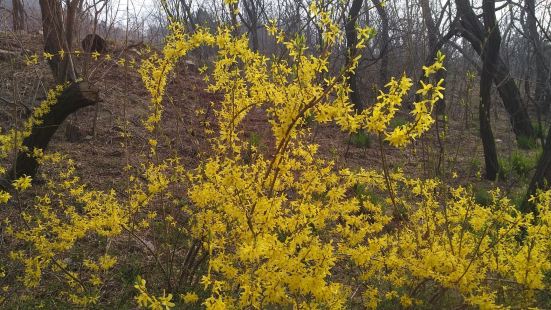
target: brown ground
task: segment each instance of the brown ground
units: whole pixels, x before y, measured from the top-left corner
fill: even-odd
[[[85,181],[94,187],[105,188],[118,187],[123,176],[122,169],[127,163],[135,163],[148,153],[147,133],[140,122],[147,114],[148,94],[135,70],[120,66],[114,63],[94,63],[85,71],[93,74],[91,79],[100,90],[103,102],[97,107],[89,107],[70,117],[53,139],[50,149],[64,153],[76,160],[81,175]],[[204,120],[213,121],[212,110],[206,115],[196,115],[197,109],[208,110],[210,102],[216,102],[217,96],[204,91],[206,85],[201,76],[182,62],[169,84],[167,102],[163,116],[160,155],[180,155],[187,167],[194,167],[205,152],[209,150],[207,137],[204,132]],[[459,100],[467,96],[460,78],[452,78],[454,96],[447,95],[447,111],[450,122],[447,136],[444,142],[445,159],[440,167],[441,177],[448,178],[454,170],[460,176],[452,182],[461,183],[477,183],[476,172],[484,168],[482,150],[477,133],[477,120],[472,116],[469,130],[465,128],[465,109]],[[38,103],[44,96],[44,90],[51,86],[53,82],[49,69],[45,63],[28,67],[23,64],[24,56],[0,57],[0,97],[13,101],[14,96],[29,108]],[[339,166],[381,168],[380,150],[376,137],[370,137],[371,147],[365,147],[349,144],[350,137],[333,126],[312,124],[312,141],[319,144],[321,154],[336,161]],[[435,133],[431,132],[411,146],[404,150],[399,150],[383,145],[390,168],[400,167],[414,176],[434,176],[438,147]],[[0,49],[20,53],[23,45],[26,54],[41,53],[41,36],[37,34],[20,34],[16,37],[4,32],[0,37]],[[495,113],[496,122],[494,129],[500,156],[509,156],[515,151],[513,135],[504,111],[500,107]],[[270,134],[262,111],[254,111],[245,121],[244,128],[247,136],[256,135],[260,137],[261,149],[269,150]],[[13,106],[0,101],[4,107],[0,116],[0,124],[3,129],[9,127],[14,123]],[[115,54],[126,58],[139,57],[135,51],[119,51]],[[470,100],[471,110],[476,114],[478,101],[475,93]],[[85,61],[79,58],[78,65],[82,73]],[[132,138],[126,139],[121,136],[126,131]],[[407,112],[402,112],[401,119],[407,119]],[[97,111],[97,120],[94,133],[94,119]],[[17,111],[24,111],[21,105]]]

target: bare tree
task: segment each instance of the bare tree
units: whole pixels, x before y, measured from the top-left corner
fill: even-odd
[[[501,40],[496,22],[495,9],[495,0],[483,0],[483,15],[485,30],[485,43],[483,46],[481,57],[483,62],[483,65],[480,82],[480,96],[479,115],[480,133],[484,150],[485,166],[485,177],[490,180],[495,180],[499,171],[499,166],[494,138],[491,126],[490,114],[491,100],[492,75],[493,69],[496,65],[499,54]]]
[[[61,1],[57,0],[39,0],[41,9],[44,41],[44,51],[54,55],[48,62],[58,82],[63,82],[67,80],[76,81],[76,74],[70,53],[73,39],[73,32],[74,20],[76,12],[77,2],[82,0],[74,0],[69,2],[67,8],[67,15],[64,17]],[[58,53],[63,50],[63,58]]]
[[[348,17],[346,20],[345,28],[347,48],[349,52],[347,59],[347,63],[350,63],[354,57],[358,54],[356,46],[358,42],[357,39],[356,22],[364,0],[352,0],[352,2],[348,13]],[[356,110],[360,111],[364,108],[361,100],[357,83],[357,74],[357,70],[348,74],[348,81],[351,91],[349,96],[351,101],[356,109]]]
[[[550,107],[547,99],[551,98],[551,89],[549,86],[549,82],[550,74],[545,57],[542,41],[537,29],[536,9],[535,0],[525,0],[526,20],[526,31],[532,46],[531,46],[535,60],[534,62],[536,74],[534,101],[539,113],[544,113],[548,112]]]
[[[494,82],[509,116],[512,127],[518,141],[526,138],[530,139],[534,138],[534,131],[529,116],[525,107],[517,85],[510,74],[509,68],[498,53],[495,65],[489,67]],[[456,0],[457,11],[460,18],[460,33],[471,45],[478,55],[482,55],[485,39],[485,33],[484,28],[478,18],[468,0]],[[499,32],[497,25],[495,31]]]
[[[65,89],[59,97],[56,104],[42,118],[42,123],[33,127],[29,136],[22,142],[26,150],[32,151],[37,148],[43,150],[47,148],[51,139],[56,131],[66,118],[80,109],[97,103],[99,99],[98,91],[86,82],[76,83],[76,74],[69,54],[73,36],[72,31],[75,22],[76,10],[80,0],[67,1],[66,13],[64,17],[61,1],[53,0],[40,0],[44,37],[44,50],[56,56],[49,60],[50,67],[59,84],[68,80],[74,82]],[[25,175],[34,177],[37,172],[39,164],[36,158],[24,152],[20,152],[17,156],[15,163],[8,172],[7,179],[13,179]],[[58,54],[63,51],[63,58]]]
[[[12,12],[13,30],[16,31],[24,30],[25,26],[25,18],[26,14],[24,8],[22,0],[12,0]]]
[[[540,189],[545,190],[551,188],[551,127],[549,127],[543,147],[543,152],[538,161],[535,171],[528,188],[526,196],[521,207],[524,212],[537,212],[536,206],[533,202],[529,201],[531,196],[536,194],[537,190]],[[536,54],[536,58],[541,57],[537,62],[542,61],[549,75],[549,71],[542,53],[537,57],[538,40],[541,45],[540,35],[536,28],[533,28],[537,22],[535,14],[535,9],[533,0],[526,0],[526,7],[528,14],[533,16],[528,18],[528,28],[529,26],[530,37],[534,46],[534,51]],[[544,91],[551,89],[551,81],[549,77],[542,79],[538,75],[536,83],[545,83],[539,87],[541,92],[540,97],[537,97],[538,92],[536,90],[536,100],[545,98],[546,102],[542,102],[541,105],[551,106],[551,96]],[[546,31],[543,27],[539,27],[542,31],[542,37],[545,37],[551,43],[551,32]],[[541,50],[539,51],[543,52],[542,46],[540,45]]]
[[[165,13],[170,19],[183,23],[187,27],[189,31],[194,32],[197,26],[196,19],[192,10],[192,0],[163,0],[159,2]]]
[[[379,35],[379,56],[381,60],[380,68],[379,73],[379,87],[383,87],[387,83],[389,79],[389,67],[388,69],[389,62],[388,45],[390,44],[389,29],[389,17],[382,2],[379,0],[372,0],[375,7],[378,15],[381,21],[381,27],[378,33]]]
[[[259,38],[258,31],[261,26],[260,23],[261,14],[265,14],[265,6],[262,0],[243,0],[242,3],[246,16],[243,16],[241,13],[239,14],[241,22],[244,24],[247,29],[249,36],[250,43],[253,51],[258,51],[259,47]]]

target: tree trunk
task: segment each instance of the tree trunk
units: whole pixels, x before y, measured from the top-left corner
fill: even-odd
[[[490,103],[491,77],[486,77],[487,74],[483,74],[480,84],[481,89],[481,93],[479,111],[480,134],[483,146],[485,163],[485,178],[489,180],[496,180],[499,167],[494,137],[491,127],[490,118]],[[490,79],[489,82],[486,80]]]
[[[258,27],[259,9],[256,4],[254,0],[246,0],[242,2],[244,7],[248,18],[248,23],[243,18],[242,20],[248,30],[249,34],[249,40],[253,51],[257,52],[259,47],[258,32]]]
[[[389,75],[388,71],[389,59],[387,51],[390,42],[389,33],[389,18],[384,6],[380,0],[372,0],[381,21],[381,28],[379,33],[380,45],[379,43],[380,51],[381,64],[379,72],[379,87],[381,88],[389,82]]]
[[[33,127],[29,136],[23,140],[23,146],[31,152],[35,149],[47,149],[50,141],[57,129],[67,117],[82,108],[95,104],[99,101],[99,93],[86,82],[72,84],[65,89],[47,114],[43,116],[41,124]],[[42,16],[44,39],[44,51],[56,55],[49,62],[50,67],[58,83],[65,82],[68,70],[70,70],[71,80],[77,80],[68,54],[62,60],[59,54],[60,49],[69,53],[68,40],[72,40],[72,34],[64,29],[61,1],[51,0],[40,0]],[[25,152],[20,152],[17,156],[15,163],[8,172],[6,176],[8,180],[14,179],[24,175],[35,177],[39,165],[36,159]],[[68,19],[73,19],[73,21],[65,20],[65,26],[74,24],[75,12],[80,0],[73,0],[69,5]]]
[[[547,135],[546,141],[544,147],[543,152],[537,164],[535,171],[528,188],[526,196],[521,206],[521,210],[526,213],[531,212],[537,212],[534,204],[528,201],[530,197],[536,194],[537,189],[547,190],[551,188],[551,128],[549,128]]]
[[[196,28],[196,24],[195,19],[191,10],[191,1],[189,4],[184,0],[180,0],[180,3],[184,11],[185,16],[183,17],[186,19],[186,23],[188,26],[191,33],[195,32]]]
[[[350,8],[347,20],[346,19],[345,31],[347,48],[349,52],[347,59],[347,65],[349,65],[352,59],[357,56],[357,50],[356,46],[358,42],[357,38],[356,23],[357,19],[363,3],[363,0],[352,0],[352,4]],[[351,101],[357,111],[363,110],[363,104],[362,104],[357,83],[357,75],[356,73],[357,69],[353,72],[347,74],[348,81],[351,91],[349,95]]]
[[[72,81],[76,80],[76,76],[70,53],[70,43],[66,39],[72,39],[72,31],[66,31],[63,21],[61,2],[56,0],[40,0],[42,19],[44,42],[44,51],[52,54],[55,56],[48,61],[50,67],[53,72],[57,82],[62,83],[68,80]],[[73,14],[68,16],[66,22],[68,26],[73,25],[75,16]],[[63,59],[57,54],[61,51],[65,52]]]
[[[440,36],[439,31],[434,21],[428,0],[420,0],[421,9],[424,22],[427,29],[427,36],[429,45],[428,49],[429,53],[425,61],[425,63],[427,66],[433,63],[436,56],[436,52],[440,49],[439,36]],[[436,107],[436,111],[437,115],[443,115],[445,111],[445,97],[438,102]],[[441,70],[436,73],[435,79],[438,81],[446,78],[446,70]],[[443,85],[445,89],[445,81]]]
[[[479,112],[480,134],[483,144],[485,163],[485,178],[491,180],[495,180],[499,171],[499,166],[494,138],[491,126],[490,117],[491,97],[492,77],[493,67],[495,67],[496,60],[499,53],[501,39],[497,31],[495,12],[495,4],[494,0],[483,0],[483,15],[486,34],[486,43],[483,48],[481,57],[483,62],[480,84],[480,101]]]
[[[450,32],[445,37],[442,41],[438,39],[440,36],[438,28],[434,21],[428,0],[420,0],[420,4],[422,11],[423,20],[427,29],[428,47],[428,54],[425,60],[425,65],[429,66],[433,63],[437,53],[442,47],[443,44],[447,41],[455,34],[454,29],[455,22],[452,23]],[[444,162],[445,152],[444,144],[441,132],[446,123],[445,110],[446,105],[445,100],[446,96],[437,103],[435,110],[435,133],[439,151],[438,152],[435,170],[438,176],[441,172],[442,163]],[[439,70],[435,75],[435,80],[438,81],[443,80],[442,86],[446,88],[445,80],[446,78],[446,70]],[[425,74],[421,74],[421,81],[426,80]]]
[[[545,57],[540,36],[537,29],[537,22],[535,12],[535,0],[525,0],[525,8],[527,13],[526,24],[526,32],[530,40],[535,58],[536,82],[535,87],[534,100],[538,113],[547,113],[550,107],[547,103],[547,98],[551,98],[551,89],[549,81],[549,69]]]
[[[31,152],[34,148],[39,149],[46,150],[52,137],[58,128],[68,116],[80,109],[94,104],[99,101],[99,96],[98,91],[94,89],[86,82],[71,84],[67,89],[65,89],[59,97],[56,104],[52,106],[50,111],[42,118],[42,124],[38,126],[33,127],[30,136],[23,140],[23,146]],[[39,165],[36,159],[25,152],[18,153],[15,165],[9,170],[8,179],[15,179],[25,175],[33,177],[36,175]]]
[[[548,112],[551,102],[551,81],[549,78],[550,71],[544,56],[544,52],[541,39],[537,31],[537,23],[535,13],[535,4],[534,0],[526,0],[527,21],[526,25],[535,55],[536,75],[536,81],[535,94],[534,98],[539,112]],[[543,147],[543,152],[537,164],[535,171],[528,188],[526,196],[521,207],[522,212],[537,212],[535,204],[528,201],[531,196],[535,195],[538,189],[546,190],[551,188],[551,128],[549,128]]]
[[[12,0],[12,12],[13,30],[15,31],[19,31],[24,30],[25,24],[25,12],[22,0]]]
[[[494,65],[490,68],[494,83],[495,84],[502,99],[504,106],[508,113],[512,128],[516,136],[517,142],[525,138],[533,139],[535,137],[534,132],[529,116],[525,107],[522,102],[519,90],[515,82],[511,76],[508,67],[500,56],[498,51]],[[463,37],[469,41],[478,55],[482,55],[483,43],[485,38],[484,33],[484,29],[474,12],[468,0],[456,0],[457,11],[461,18],[461,27],[460,31]],[[500,37],[499,29],[495,28],[495,36]]]
[[[228,4],[228,8],[229,10],[231,23],[232,29],[232,34],[234,37],[238,37],[240,32],[237,17],[238,8],[238,4],[237,2],[233,2]]]

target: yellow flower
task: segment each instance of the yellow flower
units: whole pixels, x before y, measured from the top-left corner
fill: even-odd
[[[31,65],[39,63],[38,62],[38,55],[34,54],[30,56],[31,57],[26,56],[25,64],[27,65]]]
[[[373,36],[375,32],[373,28],[369,27],[358,27],[357,30],[358,34],[357,35],[358,39],[362,40],[360,39],[368,40]]]
[[[46,52],[43,52],[43,55],[44,59],[49,60],[51,60],[52,59],[54,55],[50,53]]]
[[[13,181],[12,184],[16,190],[21,191],[23,191],[31,187],[31,183],[32,179],[30,176],[28,176],[25,175]]]
[[[191,292],[187,292],[189,293],[181,294],[181,299],[182,299],[184,303],[191,304],[196,303],[199,299],[199,298],[196,293]]]
[[[0,191],[0,203],[7,203],[11,197],[11,196],[8,192],[2,191]]]
[[[99,263],[100,267],[104,270],[106,270],[110,269],[116,264],[117,260],[116,258],[106,254],[99,258]]]
[[[409,143],[408,139],[407,130],[405,126],[401,126],[396,128],[389,134],[386,134],[386,136],[385,140],[386,140],[393,146],[398,147],[402,147]]]
[[[429,83],[427,84],[426,84],[421,80],[420,82],[422,86],[423,87],[416,92],[416,93],[425,96],[433,87],[433,85]]]

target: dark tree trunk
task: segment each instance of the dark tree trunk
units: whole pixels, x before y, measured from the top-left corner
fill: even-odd
[[[59,75],[61,59],[57,54],[63,48],[58,37],[62,32],[63,27],[62,23],[61,4],[56,1],[40,0],[41,12],[43,28],[44,48],[45,52],[55,55],[53,58],[48,60],[48,63],[56,79]]]
[[[529,138],[531,139],[535,137],[533,128],[527,111],[522,101],[518,87],[510,74],[508,67],[500,56],[498,51],[494,65],[490,68],[494,83],[497,88],[505,108],[508,112],[512,128],[517,138],[517,142],[524,138]],[[461,24],[460,31],[462,36],[469,41],[478,55],[482,55],[483,44],[485,37],[485,33],[484,28],[474,12],[468,0],[456,0],[457,9],[461,19]],[[496,36],[500,37],[499,29],[495,28]]]
[[[429,44],[429,50],[432,50],[434,46],[438,43],[439,32],[434,21],[428,0],[420,0],[420,4],[421,6],[423,19],[425,26],[427,29],[427,36]]]
[[[537,31],[537,23],[535,13],[535,4],[534,0],[526,0],[527,21],[526,25],[535,55],[536,73],[536,77],[535,100],[538,110],[548,112],[551,102],[551,80],[548,78],[550,73],[544,56],[544,52],[541,39]],[[546,190],[551,188],[551,128],[549,128],[543,147],[543,152],[537,164],[535,171],[528,188],[526,196],[521,207],[522,212],[537,212],[535,204],[527,200],[536,193],[538,189]]]
[[[22,0],[12,0],[12,8],[13,30],[16,31],[24,30],[25,24],[25,12]]]
[[[358,52],[356,46],[358,42],[357,38],[356,23],[357,19],[363,3],[363,0],[352,0],[352,4],[349,11],[347,21],[346,19],[345,31],[347,47],[349,54],[347,58],[347,65],[349,65],[352,59],[357,56]],[[349,96],[352,103],[358,112],[364,109],[362,104],[357,83],[357,75],[356,73],[357,69],[353,72],[348,74],[348,81],[351,92]]]
[[[72,51],[73,41],[73,36],[75,32],[76,25],[76,16],[80,1],[82,0],[73,0],[68,2],[66,9],[65,28],[65,38],[68,51]]]
[[[388,15],[383,5],[380,0],[372,0],[373,3],[381,20],[381,28],[379,32],[380,44],[380,52],[381,64],[379,72],[379,87],[381,88],[389,82],[389,75],[388,71],[389,59],[387,51],[390,43],[389,32],[389,20]]]
[[[547,135],[546,141],[544,147],[543,152],[537,164],[535,171],[528,188],[526,196],[520,209],[524,212],[537,212],[535,205],[531,202],[528,201],[531,196],[536,194],[537,189],[547,190],[551,188],[551,128],[549,128]]]
[[[233,2],[228,5],[229,12],[230,14],[230,18],[232,29],[232,34],[234,37],[238,37],[240,32],[239,31],[238,18],[237,20],[238,14],[237,16],[238,8],[238,3],[234,2]]]
[[[492,76],[493,68],[495,67],[500,48],[501,40],[496,23],[495,10],[495,0],[483,0],[483,14],[486,37],[486,43],[483,47],[481,56],[483,63],[480,84],[480,101],[479,112],[480,134],[483,144],[485,163],[485,178],[491,180],[495,180],[499,171],[499,166],[494,138],[491,126],[490,116],[491,98]]]
[[[61,1],[53,0],[40,0],[43,30],[44,44],[44,51],[55,55],[52,59],[48,60],[49,65],[53,72],[57,82],[61,83],[69,80],[73,81],[77,79],[71,57],[68,53],[70,52],[70,42],[67,41],[68,39],[72,40],[72,31],[66,31],[65,27],[74,25],[75,14],[73,13],[67,15],[66,25],[63,24],[64,19],[61,5]],[[66,54],[62,60],[58,53],[63,50]],[[74,4],[70,3],[69,6],[72,8]]]
[[[56,103],[46,115],[42,119],[42,124],[38,126],[33,127],[30,136],[23,140],[23,146],[31,152],[34,148],[39,149],[46,150],[52,137],[58,128],[68,116],[80,109],[94,104],[99,101],[98,91],[93,89],[88,83],[83,82],[78,84],[73,84],[63,91]],[[39,165],[35,158],[24,152],[18,154],[15,165],[10,170],[8,176],[11,179],[15,179],[25,175],[35,177]]]
[[[539,113],[547,113],[550,107],[547,103],[547,98],[551,98],[551,89],[549,81],[549,68],[546,61],[540,36],[537,29],[537,22],[535,12],[535,0],[525,0],[525,7],[527,15],[526,18],[526,32],[531,42],[534,56],[535,56],[535,62],[536,80],[534,98],[534,102]]]
[[[446,38],[439,39],[440,36],[438,28],[434,21],[428,0],[420,0],[420,4],[422,11],[423,20],[427,29],[428,47],[428,54],[425,60],[425,65],[429,66],[433,63],[438,51],[443,47],[441,46],[454,35],[453,31],[455,23],[452,23],[450,32],[446,34]],[[446,123],[446,118],[444,117],[445,111],[445,95],[437,104],[435,108],[435,126],[434,124],[436,138],[438,145],[438,150],[437,161],[435,166],[435,170],[438,175],[441,173],[442,163],[444,162],[445,150],[441,132]],[[437,81],[444,80],[442,86],[446,88],[445,82],[446,76],[446,70],[440,70],[435,75],[435,80]],[[426,80],[425,74],[421,74],[421,80]]]
[[[191,32],[195,32],[196,28],[196,23],[191,10],[191,3],[187,4],[186,0],[180,0],[180,3],[184,11],[185,17],[187,20],[187,24]]]
[[[493,75],[494,83],[496,86],[499,94],[510,117],[510,121],[518,143],[522,138],[535,139],[535,133],[529,116],[525,106],[523,105],[522,100],[517,84],[512,78],[508,67],[499,55],[497,57],[497,64],[493,69],[495,70]]]
[[[434,21],[428,0],[420,0],[420,4],[422,9],[422,13],[424,22],[427,29],[427,36],[429,45],[428,49],[429,53],[425,61],[425,63],[427,66],[433,63],[436,56],[436,52],[441,48],[442,44],[439,40],[439,31]],[[436,107],[436,111],[437,115],[443,115],[445,111],[445,97],[438,102]],[[438,81],[446,78],[446,70],[441,70],[436,73],[435,79]],[[453,36],[452,32],[449,37]],[[445,89],[445,81],[443,86]]]
[[[247,21],[242,17],[242,21],[248,29],[249,35],[249,40],[253,51],[257,52],[259,47],[258,32],[258,25],[259,11],[258,4],[253,0],[247,0],[243,1],[244,8],[247,15]]]
[[[33,127],[29,136],[23,140],[23,145],[30,153],[35,149],[47,149],[50,141],[57,129],[67,117],[82,108],[97,103],[99,99],[98,91],[94,89],[86,82],[74,83],[67,87],[57,99],[56,104],[51,107],[49,112],[43,116],[41,124]],[[44,51],[56,55],[60,50],[69,51],[67,40],[72,40],[72,35],[64,31],[64,26],[71,25],[74,21],[74,11],[81,0],[75,0],[68,4],[73,12],[68,12],[69,18],[73,18],[72,22],[65,20],[67,24],[63,24],[62,6],[58,0],[40,0],[42,16],[44,39]],[[36,159],[25,152],[20,152],[17,156],[15,163],[8,172],[6,176],[8,180],[24,175],[35,177],[39,165]],[[50,67],[58,83],[65,82],[68,69],[72,70],[72,80],[74,80],[74,72],[70,58],[67,54],[62,60],[58,55],[49,61]]]

